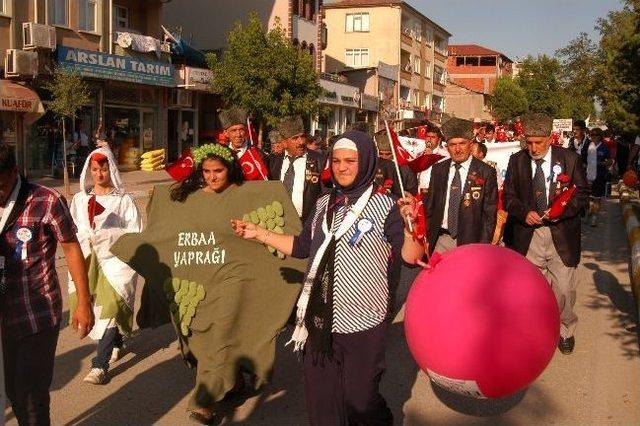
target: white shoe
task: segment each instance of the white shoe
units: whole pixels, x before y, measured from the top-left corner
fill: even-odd
[[[121,348],[117,347],[114,347],[112,351],[109,363],[112,364],[116,362],[120,359],[121,355]]]
[[[99,368],[92,368],[88,374],[84,377],[83,382],[99,385],[106,384],[109,380],[108,372],[103,369]]]

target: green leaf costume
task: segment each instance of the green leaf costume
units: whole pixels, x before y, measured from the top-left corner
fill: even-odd
[[[112,252],[146,279],[137,320],[140,327],[155,327],[173,321],[183,356],[190,365],[197,364],[196,384],[191,401],[191,406],[206,407],[223,398],[234,386],[239,369],[256,374],[258,386],[267,381],[273,368],[276,336],[286,324],[299,294],[306,262],[269,251],[261,244],[235,236],[230,224],[231,219],[266,215],[281,218],[284,233],[297,235],[302,228],[294,207],[281,182],[248,182],[240,186],[232,186],[220,194],[198,191],[190,195],[184,203],[172,201],[169,196],[170,186],[156,186],[148,207],[148,225],[143,233],[122,236],[112,248]]]

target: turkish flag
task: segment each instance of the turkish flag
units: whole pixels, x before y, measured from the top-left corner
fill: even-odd
[[[408,165],[412,158],[408,151],[402,147],[397,135],[394,130],[390,128],[387,123],[388,136],[391,143],[392,149],[394,149],[395,153],[396,160],[399,165]]]
[[[408,165],[414,173],[420,173],[427,169],[445,157],[438,154],[422,154],[422,155],[413,160],[408,161]]]
[[[250,119],[247,119],[247,127],[250,140],[252,145],[254,146],[258,146],[258,135]]]
[[[268,180],[268,172],[266,167],[258,150],[251,145],[238,160],[243,170],[244,177],[246,181],[263,180]]]
[[[425,212],[423,204],[422,197],[418,195],[413,197],[416,199],[417,213],[416,219],[413,228],[413,235],[416,241],[423,243],[425,239],[427,232],[427,224]]]
[[[546,215],[550,220],[554,220],[559,218],[563,214],[565,210],[567,205],[573,196],[576,190],[576,186],[574,184],[572,187],[562,192],[562,193],[555,197],[549,210]]]
[[[175,181],[180,182],[184,180],[189,177],[193,170],[193,160],[192,155],[190,150],[187,150],[174,163],[168,164],[165,168],[166,171]]]

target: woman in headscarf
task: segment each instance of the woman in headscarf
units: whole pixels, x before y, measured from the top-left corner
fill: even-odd
[[[412,236],[408,229],[408,222],[416,216],[417,209],[413,198],[403,198],[396,203],[390,196],[376,192],[374,186],[378,155],[372,138],[361,131],[348,131],[336,141],[330,152],[331,175],[333,184],[331,192],[321,197],[299,236],[277,234],[250,223],[238,220],[231,221],[236,233],[246,239],[253,239],[298,258],[309,258],[303,289],[298,301],[296,328],[292,340],[296,350],[304,350],[305,385],[309,417],[312,425],[344,425],[349,424],[392,425],[392,414],[379,391],[379,384],[385,368],[385,341],[390,320],[389,270],[394,258],[400,256],[409,264],[417,264],[424,254],[423,248]]]
[[[80,179],[80,191],[74,195],[70,208],[71,213],[77,228],[77,237],[88,265],[89,286],[93,301],[93,307],[96,320],[89,336],[98,342],[97,353],[92,362],[91,370],[83,380],[93,384],[106,384],[109,380],[108,371],[110,362],[115,362],[120,356],[123,335],[128,335],[132,332],[135,292],[137,274],[129,267],[110,252],[111,245],[123,234],[140,232],[142,228],[141,217],[132,197],[125,193],[113,154],[109,148],[99,148],[90,153],[85,162]],[[76,303],[74,283],[69,280],[70,302],[72,306]],[[91,178],[91,185],[87,182]]]

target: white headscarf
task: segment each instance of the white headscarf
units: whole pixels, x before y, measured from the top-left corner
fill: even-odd
[[[79,184],[81,192],[86,193],[94,186],[91,182],[88,187],[86,181],[91,160],[94,154],[101,154],[107,157],[109,165],[110,177],[112,186],[118,194],[124,194],[124,189],[115,158],[111,150],[107,146],[102,148],[99,148],[91,152],[86,159],[80,178]]]

